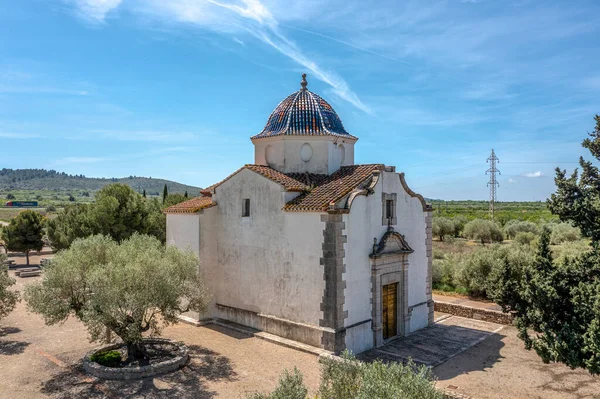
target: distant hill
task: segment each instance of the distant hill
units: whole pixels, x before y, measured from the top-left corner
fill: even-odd
[[[71,175],[53,170],[37,169],[7,169],[5,168],[0,170],[0,190],[4,191],[17,190],[57,190],[64,191],[73,190],[96,191],[108,184],[115,183],[120,183],[128,185],[137,191],[146,190],[148,195],[157,195],[162,194],[164,184],[167,184],[169,193],[184,193],[186,190],[192,196],[198,195],[200,188],[183,184],[168,180],[144,177],[132,176],[121,178],[89,178],[83,175]]]

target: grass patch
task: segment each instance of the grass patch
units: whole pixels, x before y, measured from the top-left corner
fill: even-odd
[[[90,360],[99,364],[106,367],[116,367],[120,365],[121,361],[121,352],[117,350],[113,350],[105,352],[100,352],[93,354],[90,358]]]

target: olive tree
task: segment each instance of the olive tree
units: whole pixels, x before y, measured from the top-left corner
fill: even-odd
[[[461,215],[458,215],[452,218],[452,222],[454,227],[454,235],[455,237],[459,237],[463,232],[465,226],[468,222],[469,221],[465,216]]]
[[[159,335],[163,326],[177,322],[179,314],[192,310],[203,313],[207,309],[208,295],[199,273],[199,259],[190,251],[183,252],[172,246],[165,247],[154,237],[135,234],[119,244],[106,236],[92,236],[88,238],[75,240],[69,249],[59,252],[45,271],[42,282],[26,286],[25,297],[29,310],[41,314],[48,325],[62,322],[72,315],[79,319],[88,329],[91,341],[99,341],[107,329],[117,335],[127,347],[129,361],[149,362],[149,358],[142,340],[142,335],[147,332],[151,335]]]
[[[27,265],[29,265],[29,252],[32,250],[40,251],[44,244],[42,240],[44,225],[44,219],[41,214],[32,210],[26,210],[19,213],[15,218],[11,219],[10,224],[2,229],[1,236],[7,249],[11,251],[25,252]]]
[[[444,217],[434,217],[432,223],[432,234],[438,237],[442,242],[445,235],[454,235],[455,229],[454,225],[452,220]]]
[[[9,267],[5,265],[6,255],[4,254],[0,254],[0,319],[1,319],[8,315],[14,308],[19,300],[19,296],[17,292],[11,290],[8,288],[15,284],[15,280],[10,277],[7,272]]]
[[[495,242],[499,242],[503,241],[503,234],[498,225],[491,221],[487,220],[479,219],[475,219],[465,225],[464,229],[464,233],[465,237],[471,239],[479,241],[483,244],[488,243]]]
[[[507,222],[504,227],[505,234],[508,239],[514,239],[518,233],[526,233],[524,232],[531,233],[537,235],[539,232],[538,226],[535,223],[527,221],[521,221],[513,219]]]

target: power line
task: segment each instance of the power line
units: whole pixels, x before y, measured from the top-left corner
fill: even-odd
[[[490,213],[492,221],[494,220],[494,208],[496,200],[496,189],[499,185],[496,179],[496,173],[500,174],[500,171],[496,167],[496,163],[500,161],[496,156],[494,151],[492,148],[491,156],[485,161],[490,163],[490,168],[485,172],[490,174],[490,179],[488,183],[490,190]]]

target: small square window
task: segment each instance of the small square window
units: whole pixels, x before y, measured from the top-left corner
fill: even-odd
[[[242,211],[242,217],[249,217],[250,215],[250,199],[245,199],[243,200]]]

